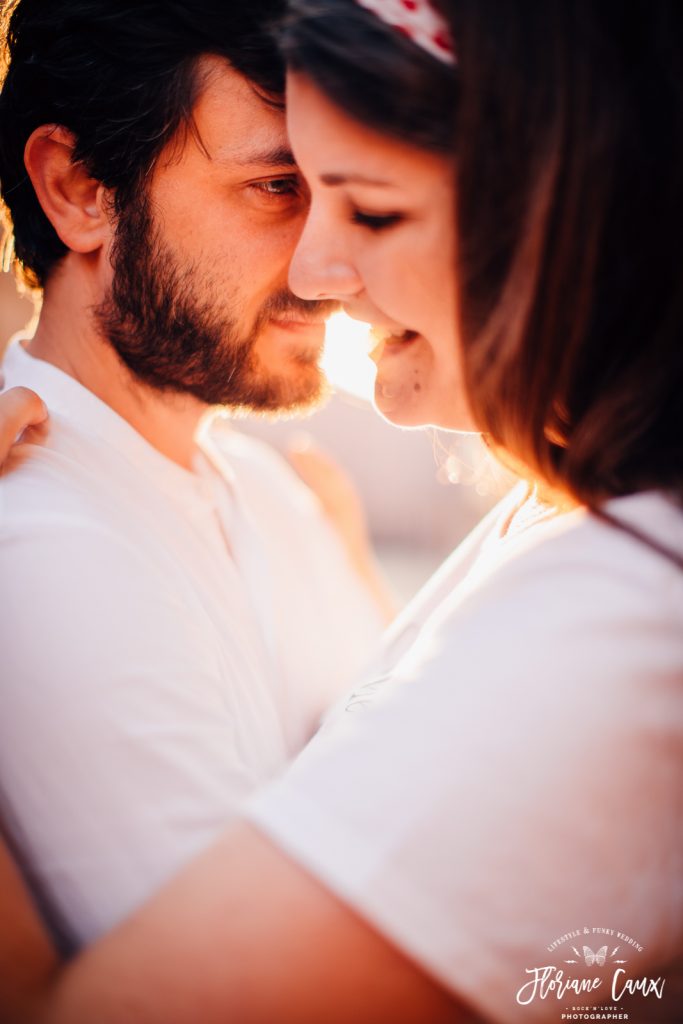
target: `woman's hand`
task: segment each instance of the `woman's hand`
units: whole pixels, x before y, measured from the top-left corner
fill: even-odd
[[[46,406],[36,393],[23,387],[16,387],[0,394],[0,466],[4,462],[10,449],[18,436],[26,427],[36,425],[46,421],[48,414]]]

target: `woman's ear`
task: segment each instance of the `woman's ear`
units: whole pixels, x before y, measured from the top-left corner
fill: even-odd
[[[24,155],[25,165],[41,207],[61,240],[68,249],[80,253],[92,253],[105,244],[110,236],[110,225],[105,204],[106,190],[101,183],[89,176],[82,162],[72,162],[76,141],[71,132],[59,125],[42,125],[33,132],[26,143]]]

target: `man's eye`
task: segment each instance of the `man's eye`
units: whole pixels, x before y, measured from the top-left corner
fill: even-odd
[[[363,212],[359,210],[354,210],[352,217],[353,223],[378,232],[389,228],[399,223],[403,220],[403,215],[399,213],[381,214],[371,214]]]
[[[297,179],[293,178],[283,178],[279,179],[270,179],[252,183],[253,187],[262,194],[268,197],[274,197],[293,196],[298,194],[299,186]]]

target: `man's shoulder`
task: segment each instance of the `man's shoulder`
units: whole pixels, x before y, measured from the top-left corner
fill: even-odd
[[[0,566],[5,582],[26,574],[48,588],[52,578],[65,592],[84,575],[88,577],[95,566],[105,567],[109,578],[167,578],[170,571],[175,576],[174,563],[160,540],[153,501],[145,494],[144,477],[131,474],[112,448],[58,414],[51,414],[48,430],[30,428],[13,450],[0,473]]]
[[[0,514],[3,527],[30,522],[59,520],[63,516],[76,516],[83,520],[87,519],[96,505],[110,478],[107,467],[107,452],[97,452],[94,443],[59,414],[52,414],[47,425],[27,429],[18,443],[14,446],[0,472]]]
[[[0,577],[11,600],[12,614],[3,616],[2,628],[3,639],[13,632],[17,646],[26,630],[47,636],[66,623],[65,644],[75,627],[116,645],[142,622],[146,631],[160,639],[169,628],[176,641],[181,644],[180,610],[197,609],[197,596],[185,562],[177,556],[178,527],[175,520],[162,519],[153,500],[153,489],[135,491],[133,477],[128,480],[111,471],[104,451],[98,472],[89,455],[80,463],[68,449],[69,431],[52,422],[50,439],[28,438],[20,445],[0,477]]]
[[[35,480],[44,479],[45,483],[55,487],[66,484],[70,480],[88,475],[106,477],[108,453],[94,435],[76,421],[59,412],[50,409],[49,419],[43,424],[27,428],[11,450],[5,463],[0,471],[0,479],[3,487],[21,487],[27,479]]]
[[[146,507],[145,489],[149,489],[144,475],[135,471],[115,448],[75,421],[52,410],[47,425],[27,429],[0,470],[0,522],[3,534],[37,528],[40,524],[54,530],[77,525],[80,529],[128,534],[136,519],[139,525],[144,517],[135,515],[134,510]]]

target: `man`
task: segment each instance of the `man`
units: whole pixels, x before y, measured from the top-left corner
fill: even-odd
[[[62,948],[77,948],[122,918],[220,831],[252,788],[277,772],[313,732],[320,715],[364,659],[379,628],[378,616],[312,497],[268,450],[219,425],[195,435],[209,406],[294,411],[315,404],[323,391],[318,361],[329,304],[302,302],[286,289],[287,268],[307,204],[286,140],[281,99],[281,69],[264,28],[280,4],[273,0],[243,3],[98,0],[22,0],[10,7],[8,69],[0,101],[0,181],[13,228],[15,257],[27,283],[44,294],[34,339],[12,345],[4,363],[5,382],[38,390],[50,410],[49,428],[26,435],[1,483],[0,575],[12,598],[2,615],[3,678],[0,735],[0,814]]]

